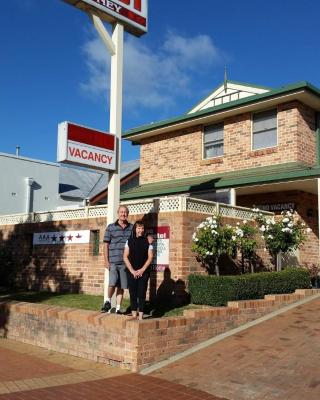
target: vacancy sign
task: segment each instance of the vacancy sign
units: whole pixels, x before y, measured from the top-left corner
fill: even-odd
[[[147,25],[148,5],[147,0],[62,0],[67,3],[76,7],[82,10],[92,12],[108,22],[111,23],[119,22],[123,24],[126,30],[135,35],[140,36],[147,32]]]
[[[114,135],[95,130],[68,122],[63,122],[58,125],[58,148],[57,161],[69,163],[104,170],[116,170],[116,139]]]

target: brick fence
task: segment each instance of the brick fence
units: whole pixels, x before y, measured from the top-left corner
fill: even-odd
[[[106,223],[106,217],[92,218],[6,225],[0,226],[0,245],[9,250],[12,255],[12,262],[19,267],[16,275],[22,286],[32,290],[46,290],[58,292],[68,292],[94,294],[102,294],[104,289],[104,276],[103,239]],[[177,211],[142,214],[137,214],[129,218],[130,222],[140,219],[144,220],[147,227],[169,227],[170,233],[169,267],[166,272],[156,271],[151,275],[150,286],[150,292],[153,298],[159,286],[164,293],[174,286],[179,286],[181,292],[186,289],[188,274],[193,273],[205,273],[191,251],[192,235],[196,228],[209,214],[187,211]],[[91,230],[91,243],[66,245],[32,245],[33,233],[65,231],[75,231],[78,230]],[[261,244],[258,252],[261,263],[269,261],[267,254],[263,252]],[[235,225],[241,218],[224,217],[224,222]],[[99,245],[98,252],[94,252],[94,234],[99,236]],[[237,267],[233,265],[235,274]]]
[[[97,312],[30,303],[1,301],[0,306],[0,331],[5,337],[34,345],[135,371],[139,370],[187,349],[198,343],[254,320],[286,305],[297,301],[309,296],[320,294],[320,290],[310,289],[303,289],[291,294],[265,296],[265,300],[233,301],[228,303],[228,307],[208,307],[192,310],[185,310],[183,316],[179,317],[158,318],[140,321],[135,320],[131,317],[108,314],[102,314]]]

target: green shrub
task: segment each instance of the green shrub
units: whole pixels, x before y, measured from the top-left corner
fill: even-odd
[[[310,288],[310,277],[307,270],[299,268],[288,268],[279,272],[266,272],[251,274],[247,274],[236,276],[206,276],[193,274],[189,276],[189,290],[191,297],[191,302],[195,304],[204,304],[214,306],[226,305],[228,301],[237,300],[256,299],[263,298],[267,294],[272,294],[291,293],[300,288]]]

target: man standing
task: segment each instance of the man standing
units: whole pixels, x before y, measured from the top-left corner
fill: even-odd
[[[105,268],[109,269],[109,279],[108,296],[101,310],[103,312],[109,312],[111,309],[111,299],[116,289],[116,313],[120,315],[120,309],[123,297],[124,291],[127,287],[127,281],[126,266],[123,260],[124,247],[127,240],[131,237],[133,225],[126,220],[130,212],[127,207],[123,205],[120,205],[117,212],[118,218],[116,222],[108,225],[104,237],[105,246],[104,251]]]

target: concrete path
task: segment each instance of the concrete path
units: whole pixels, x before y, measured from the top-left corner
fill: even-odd
[[[275,399],[286,400],[320,400],[320,298],[312,301],[299,306],[276,317],[210,346],[200,351],[153,372],[152,376],[180,384],[218,396],[225,397],[231,400],[271,400]]]
[[[155,400],[169,400],[197,400],[201,399],[214,400],[219,400],[218,398],[205,392],[155,377],[132,374],[126,371],[70,356],[46,350],[33,346],[5,339],[0,339],[0,400],[93,400],[142,400]]]

